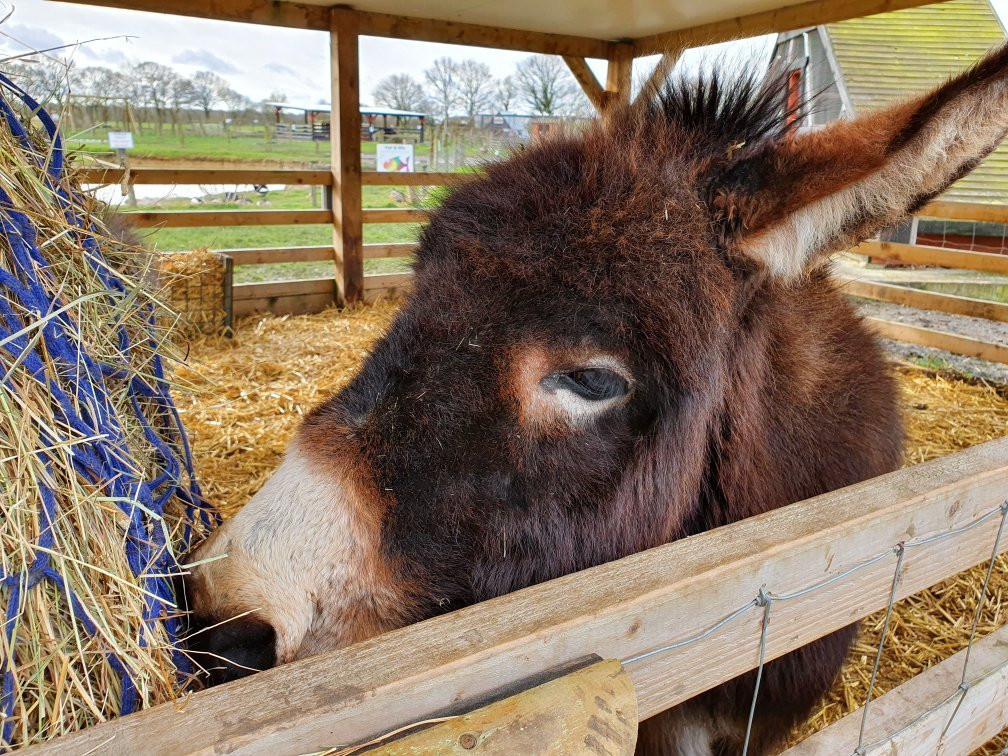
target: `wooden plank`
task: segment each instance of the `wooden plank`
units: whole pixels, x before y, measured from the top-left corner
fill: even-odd
[[[946,733],[942,734],[961,698],[958,693],[966,651],[962,650],[871,702],[866,728],[864,756],[913,756],[918,753],[946,756],[971,753],[1008,726],[1008,625],[975,642],[971,653],[967,679],[970,686]],[[860,708],[784,752],[783,756],[810,756],[854,753],[858,741],[863,712]]]
[[[332,215],[329,210],[310,209],[300,210],[257,210],[166,211],[147,211],[126,213],[131,223],[138,227],[161,227],[166,228],[189,227],[214,227],[318,224],[331,222]]]
[[[412,288],[415,276],[411,273],[400,273],[398,274],[372,274],[364,277],[364,301],[371,303],[383,298],[403,294],[407,292]]]
[[[605,89],[607,101],[620,102],[629,102],[633,59],[634,58],[632,45],[628,43],[617,43],[612,46],[608,59],[607,74]]]
[[[695,637],[741,608],[753,606],[700,641],[625,663],[637,692],[640,718],[648,717],[757,666],[762,610],[753,604],[762,586],[774,595],[801,591],[795,598],[775,601],[766,639],[766,659],[772,659],[887,605],[897,557],[878,558],[900,542],[917,539],[907,550],[897,600],[989,558],[1000,518],[994,516],[1008,486],[1008,437],[900,471],[416,624],[341,650],[297,661],[223,686],[194,694],[181,706],[168,704],[103,724],[35,749],[39,753],[82,753],[96,747],[109,754],[156,752],[298,753],[365,740],[421,719],[464,711],[505,685],[596,652],[625,660],[673,642]],[[925,537],[941,533],[948,537],[929,541]]]
[[[908,306],[1004,322],[1008,322],[1008,304],[955,295],[932,292],[909,287],[843,277],[837,277],[842,284],[844,293],[858,297]]]
[[[377,13],[361,12],[359,34],[370,36],[389,37],[399,39],[447,43],[549,54],[596,58],[607,58],[611,47],[608,41],[576,36],[479,25],[440,20]]]
[[[362,216],[363,223],[421,223],[427,221],[429,216],[429,210],[410,208],[394,209],[363,209]]]
[[[563,59],[586,96],[593,105],[600,114],[606,105],[606,97],[604,89],[583,57],[564,56]]]
[[[476,177],[480,174],[469,172],[429,172],[401,173],[366,171],[362,173],[362,184],[367,185],[392,186],[436,186],[456,184]]]
[[[474,749],[487,756],[511,756],[515,754],[566,754],[586,752],[632,756],[637,738],[637,708],[633,685],[627,673],[618,660],[606,660],[562,676],[528,690],[468,713],[364,751],[371,755],[410,756],[417,754],[454,754],[461,756]]]
[[[927,265],[981,271],[1008,275],[1008,255],[975,252],[890,242],[867,241],[850,250],[857,254],[880,257],[911,264]]]
[[[363,296],[363,251],[361,163],[359,96],[359,43],[358,28],[359,14],[344,7],[331,10],[330,43],[330,65],[332,110],[331,147],[331,168],[333,175],[333,191],[332,214],[336,275],[339,286],[338,298],[341,303],[359,302]]]
[[[1008,364],[1008,345],[993,343],[943,331],[870,317],[866,317],[865,322],[878,336],[967,356],[999,363]]]
[[[319,170],[242,168],[235,169],[135,168],[130,170],[130,183],[140,185],[203,185],[258,184],[311,185],[328,186],[333,182],[330,171]],[[84,183],[107,184],[118,184],[122,182],[124,171],[118,168],[88,167],[75,172]]]
[[[69,2],[89,5],[220,20],[243,22],[301,29],[328,30],[329,8],[323,5],[271,0],[240,0],[233,2],[208,2],[204,0],[65,0]]]
[[[414,254],[418,244],[406,242],[408,243],[384,243],[380,244],[376,243],[363,245],[365,259],[389,258],[394,257],[405,257]]]
[[[326,293],[332,292],[335,280],[331,278],[317,278],[315,279],[301,279],[238,284],[233,285],[233,298],[236,302],[239,300]]]
[[[243,265],[266,264],[319,261],[332,261],[335,252],[331,246],[320,245],[318,246],[296,246],[273,248],[222,249],[217,251],[232,258],[234,265]]]
[[[275,316],[312,314],[320,312],[335,304],[335,296],[336,286],[333,280],[332,292],[290,296],[235,300],[233,307],[233,314],[236,319],[258,314],[262,315]]]
[[[1008,206],[1001,204],[956,202],[948,201],[933,201],[916,213],[917,216],[931,217],[943,219],[998,223],[1008,223]]]
[[[769,10],[700,25],[689,28],[648,35],[634,40],[634,53],[637,57],[673,50],[689,48],[744,37],[780,32],[923,5],[933,0],[809,0],[801,3],[779,6]]]

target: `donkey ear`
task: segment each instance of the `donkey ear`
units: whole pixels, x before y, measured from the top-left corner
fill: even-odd
[[[967,71],[923,97],[857,119],[838,122],[822,130],[790,135],[756,145],[749,152],[729,159],[725,170],[709,189],[712,209],[725,226],[726,245],[765,264],[772,273],[793,279],[831,253],[851,247],[886,226],[902,220],[967,173],[998,145],[1008,129],[1008,44]]]

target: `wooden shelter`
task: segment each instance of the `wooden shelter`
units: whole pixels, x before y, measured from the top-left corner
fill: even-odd
[[[255,0],[71,0],[96,5],[329,32],[331,39],[332,123],[331,160],[333,195],[332,216],[338,299],[350,303],[364,298],[364,283],[361,184],[358,37],[363,35],[488,47],[562,55],[589,99],[601,111],[609,101],[629,98],[633,60],[641,56],[664,53],[652,76],[665,77],[682,49],[707,43],[810,26],[921,5],[921,0],[739,0],[712,3],[701,0],[642,0],[629,6],[604,0],[558,0],[549,4],[533,0],[513,0],[507,3],[458,4],[449,0],[360,0],[351,6],[333,4],[327,1]],[[586,63],[586,57],[609,61],[605,83],[599,81]]]

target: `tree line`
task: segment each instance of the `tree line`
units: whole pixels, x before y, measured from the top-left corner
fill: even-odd
[[[476,114],[489,112],[500,113],[520,111],[529,114],[555,116],[583,116],[592,114],[591,105],[561,58],[556,56],[532,55],[519,62],[512,73],[496,79],[487,65],[473,59],[459,60],[449,57],[438,58],[424,71],[420,80],[407,73],[395,73],[380,80],[371,93],[376,104],[398,109],[430,113],[441,123],[447,123],[453,115],[463,115],[473,124]]]

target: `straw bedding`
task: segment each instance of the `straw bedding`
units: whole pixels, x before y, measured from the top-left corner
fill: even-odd
[[[250,319],[240,323],[234,340],[204,339],[194,342],[188,365],[177,376],[192,385],[194,392],[179,397],[209,498],[230,514],[243,505],[270,475],[303,414],[345,383],[397,310],[394,302],[382,302],[372,306],[299,317]],[[1001,388],[903,365],[897,368],[903,391],[908,430],[907,464],[915,464],[1005,435],[1008,424],[1008,394]],[[895,609],[876,687],[877,696],[964,647],[980,590],[983,568],[976,568],[901,602]],[[810,723],[808,732],[831,723],[863,702],[883,619],[881,612],[867,619],[859,642],[832,693]],[[981,620],[978,637],[1008,622],[1008,559],[999,560]],[[998,753],[1007,740],[1003,735],[999,747],[989,746],[988,753]]]

